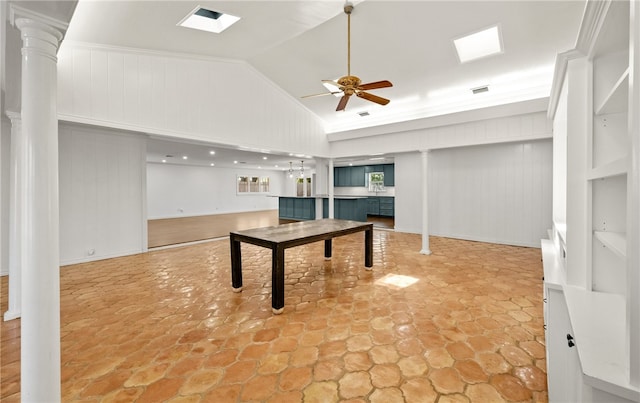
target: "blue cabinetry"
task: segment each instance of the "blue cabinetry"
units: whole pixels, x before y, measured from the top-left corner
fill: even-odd
[[[367,214],[370,215],[379,215],[380,213],[380,206],[379,199],[376,197],[369,197],[367,200]]]
[[[368,165],[358,166],[336,167],[334,169],[334,187],[366,187],[366,175],[370,172],[384,172],[384,186],[394,186],[394,164],[382,164],[378,165]]]
[[[394,216],[394,198],[392,197],[379,197],[379,215],[384,216]]]
[[[394,164],[384,164],[383,166],[384,178],[384,186],[394,186],[395,180],[395,168]]]
[[[285,197],[279,197],[279,219],[298,220],[312,220],[316,218],[315,198]]]
[[[366,222],[367,220],[367,198],[363,197],[361,198],[338,198],[334,199],[334,218]],[[324,198],[323,201],[323,218],[328,218],[328,199]]]

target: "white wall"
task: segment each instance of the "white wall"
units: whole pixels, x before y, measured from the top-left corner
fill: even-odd
[[[285,175],[282,171],[215,167],[202,167],[171,164],[147,163],[147,182],[148,218],[153,219],[230,213],[278,209],[278,198],[262,194],[252,195],[236,193],[237,176],[268,176],[270,180],[270,195],[284,195],[285,183]]]
[[[539,247],[541,238],[546,238],[552,222],[552,142],[548,140],[433,150],[429,156],[429,232],[434,235],[506,244]]]
[[[271,82],[245,62],[139,50],[77,44],[64,41],[58,54],[58,110],[60,118],[64,120],[222,144],[261,148],[277,151],[324,156],[329,155],[329,146],[320,120],[295,99]]]
[[[395,221],[394,226],[396,231],[400,232],[417,233],[422,233],[422,190],[421,185],[422,169],[420,153],[415,152],[396,155],[395,160],[394,172],[395,194],[394,206],[395,210]]]
[[[10,155],[11,123],[2,112],[2,118],[0,118],[1,129],[0,130],[0,275],[6,275],[9,271],[9,246],[8,242],[9,228],[9,191],[10,169]]]
[[[144,252],[147,248],[146,217],[146,138],[140,135],[117,132],[102,128],[88,128],[75,125],[61,124],[59,130],[60,248],[61,265]]]

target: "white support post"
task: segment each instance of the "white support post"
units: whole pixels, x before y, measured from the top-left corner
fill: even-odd
[[[22,103],[21,108],[23,145],[18,156],[21,182],[18,186],[22,205],[19,221],[22,229],[20,236],[22,281],[21,355],[21,399],[26,402],[47,401],[61,401],[60,329],[59,222],[57,86],[57,50],[62,37],[60,30],[33,18],[20,17],[15,20],[15,25],[20,31],[23,42],[22,53]]]
[[[334,163],[333,159],[329,159],[328,185],[329,194],[328,205],[329,212],[328,213],[328,218],[334,219]]]
[[[9,266],[8,289],[8,309],[4,314],[4,320],[7,321],[21,317],[21,265],[20,242],[21,238],[20,223],[21,210],[23,205],[20,199],[19,187],[22,182],[19,177],[21,170],[18,166],[20,159],[21,161],[23,137],[21,133],[22,129],[22,122],[20,113],[7,111],[6,115],[10,118],[12,125],[11,132],[10,168],[9,193],[10,197],[9,204]]]
[[[429,238],[428,215],[429,211],[428,206],[428,155],[430,150],[421,150],[422,174],[422,245],[421,254],[429,255],[432,253],[429,244]]]

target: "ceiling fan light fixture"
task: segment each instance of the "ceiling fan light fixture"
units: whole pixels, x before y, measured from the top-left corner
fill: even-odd
[[[183,27],[201,30],[214,33],[221,33],[235,23],[241,19],[239,17],[217,11],[206,9],[198,6],[183,18],[177,25]]]
[[[347,75],[335,80],[322,80],[323,85],[330,91],[324,93],[304,96],[301,98],[306,98],[327,95],[333,95],[340,98],[335,112],[345,111],[348,102],[351,96],[355,95],[359,98],[382,105],[387,105],[390,101],[387,99],[371,94],[365,91],[377,89],[392,87],[392,83],[387,80],[372,82],[363,84],[358,76],[351,75],[351,14],[354,8],[352,4],[347,2],[344,7],[344,11],[347,16]]]

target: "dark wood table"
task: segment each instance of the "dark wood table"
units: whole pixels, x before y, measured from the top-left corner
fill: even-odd
[[[369,271],[373,264],[373,224],[347,220],[330,219],[303,221],[275,226],[230,232],[231,260],[232,288],[234,292],[241,292],[243,284],[242,279],[241,242],[244,242],[272,249],[272,311],[277,314],[282,313],[284,306],[284,249],[324,240],[325,241],[324,254],[326,259],[331,258],[332,250],[332,239],[336,237],[363,231],[365,232],[364,250],[365,260],[365,266]]]

